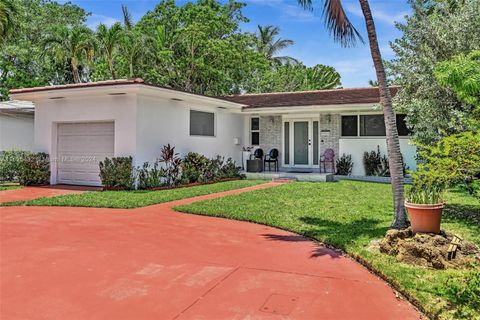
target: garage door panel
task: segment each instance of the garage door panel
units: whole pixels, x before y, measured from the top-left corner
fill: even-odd
[[[57,133],[57,148],[58,152],[57,175],[57,183],[73,184],[100,185],[99,172],[99,161],[103,161],[107,157],[111,158],[114,154],[114,123],[68,123],[58,124]]]

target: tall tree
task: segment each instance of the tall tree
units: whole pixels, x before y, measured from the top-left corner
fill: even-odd
[[[18,11],[16,7],[12,1],[8,0],[0,0],[0,45],[4,42],[9,32],[13,29],[14,23],[14,18]]]
[[[94,43],[91,30],[83,26],[75,26],[71,28],[65,27],[57,27],[45,38],[44,43],[45,52],[51,52],[56,59],[66,61],[69,63],[73,75],[73,79],[76,84],[82,82],[82,79],[79,68],[86,69],[86,63],[92,60],[94,51]]]
[[[366,25],[372,59],[375,67],[377,79],[379,85],[380,99],[380,103],[383,109],[386,131],[387,147],[391,177],[391,182],[393,194],[394,214],[394,220],[391,228],[399,229],[406,228],[408,225],[404,203],[404,187],[403,164],[396,122],[396,118],[393,107],[390,91],[388,87],[386,74],[377,39],[376,30],[368,0],[359,0],[359,1]],[[323,0],[323,10],[326,26],[333,36],[334,40],[345,46],[355,45],[357,40],[363,40],[360,34],[353,25],[347,16],[343,8],[341,0]],[[307,9],[312,9],[313,0],[298,0],[299,4]]]
[[[122,27],[120,23],[114,23],[110,28],[103,24],[99,24],[97,28],[96,38],[97,38],[99,52],[102,54],[108,66],[110,73],[112,79],[116,79],[115,62],[115,56],[119,47],[121,43],[123,33]]]
[[[280,33],[280,29],[276,26],[268,25],[264,27],[258,25],[258,32],[256,35],[256,40],[255,47],[258,52],[264,55],[267,59],[276,63],[295,63],[298,61],[292,57],[286,56],[277,56],[282,50],[294,44],[293,40],[287,39],[277,38]]]

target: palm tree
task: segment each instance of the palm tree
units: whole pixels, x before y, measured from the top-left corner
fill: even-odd
[[[376,30],[368,0],[359,0],[360,5],[365,19],[370,49],[373,62],[375,67],[380,94],[380,103],[383,109],[386,130],[387,146],[392,185],[394,209],[394,221],[391,228],[399,229],[406,228],[408,225],[404,204],[404,183],[402,157],[400,147],[395,114],[393,108],[391,95],[388,87],[386,75],[377,39]],[[350,46],[356,44],[357,39],[363,42],[362,38],[349,19],[344,11],[341,0],[323,0],[323,7],[324,21],[327,28],[331,33],[335,41],[340,42],[342,46]],[[312,9],[313,0],[298,0],[298,3],[306,9]]]
[[[280,38],[276,39],[280,32],[280,28],[270,25],[263,27],[258,24],[258,33],[256,36],[257,40],[255,49],[260,53],[264,55],[267,59],[276,63],[291,63],[293,64],[298,62],[297,60],[291,57],[287,56],[276,56],[280,51],[294,44],[293,40],[285,39]]]
[[[14,24],[14,18],[18,11],[11,0],[0,0],[0,44],[4,42],[6,38],[9,33],[13,28]]]
[[[114,63],[116,53],[121,41],[123,33],[122,27],[120,23],[115,23],[109,28],[103,24],[99,24],[97,28],[97,39],[99,50],[102,53],[110,71],[112,79],[116,79],[116,75]]]
[[[79,67],[85,62],[91,61],[93,57],[94,47],[93,35],[89,28],[82,26],[75,26],[71,28],[63,27],[58,27],[52,30],[46,37],[44,41],[44,46],[45,52],[51,52],[60,60],[66,60],[69,64],[72,70],[74,83],[78,83],[82,82],[80,76]]]

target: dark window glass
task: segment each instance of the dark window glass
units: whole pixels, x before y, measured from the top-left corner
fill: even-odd
[[[385,136],[386,134],[383,115],[360,115],[360,136]]]
[[[357,116],[343,116],[341,117],[342,121],[342,136],[357,136],[358,129],[356,128],[358,127]]]
[[[318,121],[314,121],[313,124],[313,161],[314,165],[318,165],[319,155],[319,149],[318,138],[319,134],[318,129],[319,129],[318,125]]]
[[[405,119],[406,116],[403,114],[397,114],[396,116],[397,128],[399,136],[407,136],[411,134],[411,132],[407,127]]]
[[[255,146],[259,145],[259,132],[251,132],[251,144]]]
[[[284,164],[289,164],[290,151],[289,148],[290,148],[289,141],[290,143],[289,136],[289,122],[285,122],[284,125]]]
[[[251,118],[251,130],[259,130],[259,118]]]
[[[214,117],[215,117],[214,113],[206,112],[191,110],[190,113],[190,135],[207,136],[215,136],[215,121]]]

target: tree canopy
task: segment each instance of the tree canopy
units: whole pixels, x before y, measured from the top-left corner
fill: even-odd
[[[2,18],[4,3],[11,4],[13,8],[23,8],[14,16],[16,32],[0,45],[0,89],[5,100],[8,89],[43,85],[95,81],[119,78],[140,77],[151,83],[197,93],[213,95],[233,94],[242,92],[285,91],[332,88],[340,85],[339,74],[331,67],[323,66],[307,67],[301,64],[294,66],[291,62],[296,60],[281,55],[282,49],[291,44],[291,40],[281,38],[279,29],[274,26],[259,27],[259,31],[264,33],[263,39],[260,34],[241,31],[241,24],[249,20],[242,13],[245,4],[233,1],[201,0],[178,5],[172,0],[162,0],[135,23],[126,6],[119,7],[123,14],[123,22],[108,26],[101,24],[93,31],[86,26],[88,13],[80,7],[68,2],[62,4],[51,0],[0,0],[0,33],[12,24],[11,13],[8,20]]]

